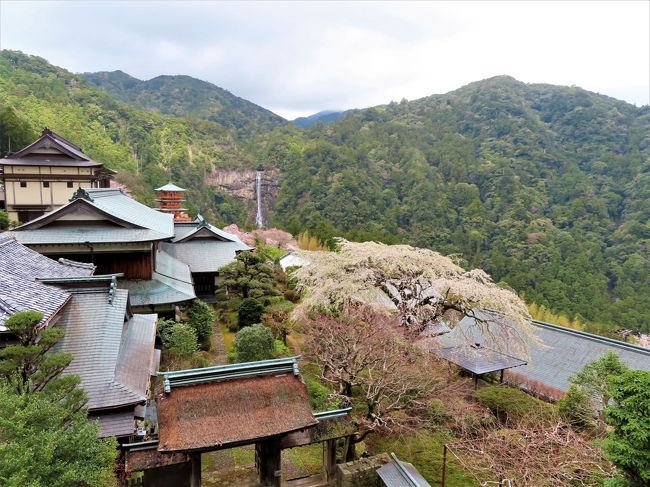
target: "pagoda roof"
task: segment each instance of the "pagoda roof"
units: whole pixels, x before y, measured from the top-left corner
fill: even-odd
[[[4,158],[0,160],[0,165],[26,165],[35,166],[39,165],[54,166],[93,167],[102,167],[102,164],[93,160],[88,156],[82,152],[81,148],[63,137],[47,128],[45,128],[38,139],[24,148],[8,155]]]
[[[178,192],[182,192],[187,190],[185,189],[175,185],[170,182],[170,183],[155,189],[155,191],[161,191]]]

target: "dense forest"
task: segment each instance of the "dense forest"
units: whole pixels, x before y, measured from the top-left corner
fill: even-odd
[[[325,126],[319,125],[301,134],[275,131],[266,154],[267,164],[280,166],[284,179],[276,206],[276,223],[294,232],[305,227],[323,239],[341,234],[350,239],[401,242],[461,255],[471,267],[485,268],[496,281],[504,281],[530,301],[570,316],[611,325],[650,329],[650,107],[640,108],[577,88],[524,84],[506,76],[471,84],[451,93],[354,112],[339,121]]]
[[[650,106],[641,108],[578,88],[525,84],[504,76],[477,82],[447,94],[348,112],[342,119],[325,125],[318,123],[304,130],[245,105],[219,102],[215,111],[201,109],[215,103],[215,90],[186,77],[163,77],[164,84],[187,85],[185,90],[147,89],[135,96],[128,77],[101,86],[126,102],[117,100],[84,79],[39,58],[5,50],[0,57],[0,151],[6,152],[10,135],[12,149],[34,138],[45,124],[80,144],[88,154],[119,171],[119,177],[142,201],[151,202],[153,188],[170,179],[189,188],[190,210],[202,212],[217,223],[248,224],[242,203],[209,188],[204,177],[215,168],[251,169],[260,165],[280,171],[280,193],[274,204],[273,224],[297,234],[305,228],[325,242],[338,235],[348,239],[406,243],[461,255],[470,267],[480,267],[519,292],[529,302],[612,329],[620,327],[650,329]],[[157,113],[170,97],[175,100],[169,114]],[[250,121],[244,122],[249,108],[254,112]]]
[[[240,203],[226,195],[216,194],[204,182],[206,174],[215,167],[247,167],[253,164],[238,141],[235,131],[218,123],[198,118],[182,118],[164,115],[131,107],[114,99],[82,78],[49,63],[42,58],[5,50],[0,54],[0,152],[4,155],[10,147],[15,150],[34,140],[46,126],[75,141],[87,154],[118,172],[118,180],[129,188],[137,198],[146,203],[153,204],[153,189],[171,180],[188,189],[188,206],[193,213],[200,211],[216,223],[223,224],[246,219],[245,212]]]

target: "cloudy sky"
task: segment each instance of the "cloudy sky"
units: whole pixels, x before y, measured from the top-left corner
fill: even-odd
[[[126,2],[94,1],[40,2],[0,0],[0,47],[42,56],[52,63],[76,72],[120,69],[143,80],[162,74],[186,74],[209,81],[290,119],[325,109],[341,109],[370,106],[404,98],[413,99],[437,93],[445,93],[470,82],[505,73],[525,82],[539,82],[578,86],[641,105],[650,103],[650,1],[621,2],[455,2],[378,3],[218,2]]]

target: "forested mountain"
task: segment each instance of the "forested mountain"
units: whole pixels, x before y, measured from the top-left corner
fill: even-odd
[[[42,58],[8,50],[0,52],[0,153],[6,154],[10,139],[13,151],[34,140],[46,126],[77,143],[90,156],[118,172],[118,180],[128,186],[142,202],[153,204],[153,188],[172,180],[188,189],[188,206],[194,212],[201,211],[219,224],[245,220],[246,216],[242,203],[218,192],[204,183],[208,173],[218,167],[254,167],[247,150],[238,140],[233,130],[217,123],[195,118],[181,118],[163,115],[131,107],[114,99],[103,91],[66,70],[52,65]]]
[[[339,234],[351,240],[369,239],[407,243],[460,255],[473,267],[481,267],[525,296],[527,301],[610,327],[650,328],[650,107],[638,107],[577,88],[525,84],[504,76],[474,83],[447,94],[350,112],[336,122],[304,129],[288,123],[271,129],[252,118],[248,138],[229,126],[195,117],[181,118],[154,113],[118,101],[78,76],[22,53],[3,51],[0,57],[0,150],[5,151],[9,134],[14,150],[21,136],[29,142],[46,125],[79,144],[90,156],[119,171],[119,176],[144,202],[151,202],[151,189],[170,180],[189,188],[188,201],[191,211],[200,211],[217,223],[245,223],[243,204],[210,188],[205,177],[216,168],[253,169],[261,164],[280,173],[280,192],[274,204],[273,223],[296,234],[305,229],[324,240]],[[112,83],[125,93],[133,78],[113,72]],[[181,108],[197,102],[178,95]]]
[[[338,120],[344,116],[349,112],[347,111],[339,111],[325,110],[306,117],[299,117],[292,121],[294,124],[299,126],[303,128],[307,128],[318,122],[325,124],[333,122]]]
[[[283,118],[247,100],[241,98],[213,84],[188,76],[181,75],[173,76],[158,76],[145,82],[120,71],[108,72],[84,73],[80,75],[91,83],[101,88],[115,98],[139,108],[179,117],[194,116],[215,122],[226,127],[234,129],[242,136],[270,129],[286,122]]]
[[[497,77],[468,85],[451,93],[354,112],[334,124],[315,127],[300,135],[275,134],[267,152],[268,164],[279,165],[283,179],[277,205],[277,223],[293,231],[306,227],[323,238],[340,234],[352,239],[376,239],[388,242],[405,242],[447,253],[460,253],[472,267],[481,267],[525,295],[526,299],[554,310],[596,322],[650,329],[650,107],[638,107],[577,88],[525,84],[508,77]]]

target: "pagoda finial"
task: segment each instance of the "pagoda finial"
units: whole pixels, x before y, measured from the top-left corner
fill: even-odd
[[[79,187],[72,196],[69,201],[71,202],[74,201],[78,199],[83,199],[92,202],[93,200],[89,193],[84,189],[81,187]]]
[[[52,131],[47,127],[45,127],[42,132],[42,136],[48,135],[52,135]]]

